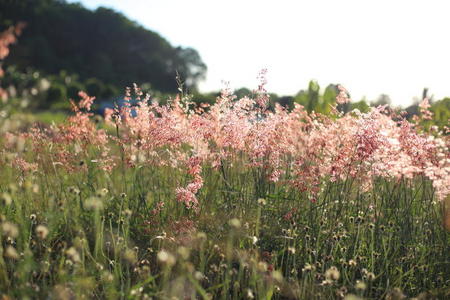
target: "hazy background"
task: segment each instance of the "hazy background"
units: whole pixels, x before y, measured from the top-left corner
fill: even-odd
[[[323,85],[340,82],[347,87],[356,101],[366,96],[368,100],[374,100],[382,93],[389,95],[393,104],[410,105],[413,97],[420,97],[424,87],[428,87],[431,94],[438,99],[450,95],[450,86],[447,74],[450,69],[450,51],[448,14],[450,7],[449,1],[360,1],[356,0],[332,1],[323,0],[309,1],[240,1],[234,0],[222,1],[198,0],[194,1],[172,0],[157,1],[137,0],[82,0],[83,5],[92,9],[102,6],[110,7],[165,37],[172,44],[192,47],[197,50],[208,68],[206,80],[199,85],[202,92],[220,89],[222,80],[230,81],[232,86],[238,88],[244,86],[252,88],[256,85],[256,74],[260,68],[268,68],[269,90],[281,95],[294,95],[313,78]]]
[[[78,91],[82,90],[97,98],[94,111],[101,115],[105,108],[123,100],[124,89],[135,83],[162,103],[179,93],[179,86],[197,104],[204,102],[215,103],[225,80],[239,97],[250,95],[258,85],[257,75],[261,69],[268,69],[268,90],[271,94],[269,109],[273,109],[277,102],[288,109],[299,103],[309,111],[327,114],[334,103],[339,83],[348,89],[353,102],[338,108],[345,112],[355,109],[365,112],[372,106],[387,104],[405,109],[409,119],[419,113],[418,102],[429,97],[436,124],[446,126],[450,117],[450,84],[447,75],[450,69],[450,43],[448,39],[448,14],[450,6],[444,1],[325,1],[241,1],[171,0],[157,1],[135,0],[0,0],[0,32],[7,32],[22,21],[27,24],[15,43],[10,45],[10,53],[0,64],[5,73],[0,80],[0,88],[34,113],[39,112],[67,114],[70,110],[69,99],[78,99]]]

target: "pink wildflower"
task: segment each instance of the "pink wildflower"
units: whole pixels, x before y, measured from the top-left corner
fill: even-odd
[[[425,120],[431,120],[433,115],[433,113],[428,109],[432,106],[429,104],[429,100],[428,98],[424,98],[420,103],[419,106],[422,117]]]
[[[348,96],[348,92],[342,85],[338,85],[337,87],[339,91],[339,92],[336,98],[336,102],[339,104],[344,104],[350,102],[351,100]]]

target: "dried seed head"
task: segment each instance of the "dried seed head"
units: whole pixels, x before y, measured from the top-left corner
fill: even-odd
[[[43,225],[38,225],[35,231],[38,238],[42,240],[46,239],[47,235],[48,235],[49,231],[47,227]]]
[[[358,264],[357,263],[355,260],[351,259],[350,259],[348,263],[349,266],[354,267]]]
[[[187,260],[189,258],[190,254],[190,249],[182,246],[178,248],[177,252],[179,255],[183,260]]]
[[[325,277],[327,280],[336,281],[340,278],[340,273],[338,269],[334,266],[331,266],[325,273]]]
[[[99,191],[100,196],[104,197],[105,196],[107,195],[109,191],[107,190],[109,189],[104,188]]]
[[[0,198],[1,201],[2,199],[2,203],[6,206],[8,206],[12,204],[12,197],[7,193],[3,193]]]
[[[146,266],[150,265],[150,264],[149,260],[145,259],[144,259],[140,261],[139,264],[141,266],[145,266],[148,265]]]
[[[73,194],[78,195],[80,194],[80,190],[77,188],[73,186],[72,186],[70,187],[69,188],[69,192]]]
[[[258,202],[258,204],[262,206],[266,205],[266,203],[267,203],[265,199],[261,198],[259,198],[257,202]]]
[[[107,271],[104,271],[101,276],[101,280],[104,282],[112,282],[114,279],[114,275]]]
[[[237,229],[241,227],[241,223],[239,219],[235,218],[232,219],[228,221],[230,222],[228,222],[231,227]]]
[[[317,273],[316,272],[315,276],[314,276],[317,281],[321,281],[325,279],[324,278],[323,274]]]
[[[303,269],[302,267],[302,272],[306,272],[313,271],[315,270],[315,266],[308,263],[306,263],[304,267]]]
[[[176,262],[176,260],[174,256],[170,253],[164,250],[160,250],[162,251],[158,252],[157,257],[158,260],[161,264],[166,265],[170,267],[174,265]]]
[[[8,237],[15,238],[18,236],[19,232],[18,227],[14,224],[10,222],[6,221],[1,224],[2,231],[4,235],[4,236]]]
[[[339,290],[339,291],[342,296],[342,297],[349,292],[348,291],[348,290],[346,286],[342,286]]]
[[[395,288],[387,293],[385,300],[397,300],[406,299],[406,297],[403,293],[399,288]]]
[[[6,239],[6,244],[13,245],[15,244],[14,239],[8,236]]]
[[[369,272],[365,275],[365,279],[366,277],[368,281],[373,281],[375,278],[375,274],[371,272]]]
[[[123,259],[130,264],[134,264],[137,260],[136,252],[130,249],[126,249],[124,253],[123,254]]]
[[[87,209],[94,210],[101,210],[103,209],[103,205],[102,200],[96,197],[89,197],[85,202],[85,206]]]
[[[355,289],[358,290],[362,291],[366,290],[367,286],[365,282],[358,280],[356,282]]]
[[[198,232],[196,236],[197,239],[202,241],[206,241],[207,240],[207,236],[206,233],[202,232]],[[214,245],[214,248],[216,248],[216,246],[219,247],[216,245]]]
[[[78,252],[75,248],[76,247],[70,247],[67,251],[66,249],[66,254],[70,260],[74,263],[77,263],[81,261],[81,258]]]
[[[266,272],[268,268],[268,266],[266,262],[260,261],[259,263],[258,261],[257,269],[261,272]]]
[[[15,248],[11,246],[7,246],[5,252],[5,257],[14,260],[18,260],[20,256],[19,255]]]
[[[276,270],[272,272],[272,278],[279,283],[282,283],[283,281],[283,276],[281,272],[277,270]]]
[[[327,280],[323,280],[320,284],[322,286],[328,286],[332,284],[333,282],[331,280],[325,279]]]

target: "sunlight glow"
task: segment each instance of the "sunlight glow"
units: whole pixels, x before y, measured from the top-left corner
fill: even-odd
[[[201,0],[193,1],[171,0],[157,1],[135,0],[83,0],[82,4],[93,9],[99,6],[106,6],[119,11],[147,28],[159,33],[173,44],[192,47],[197,50],[208,67],[207,80],[200,85],[202,91],[219,90],[223,80],[230,81],[232,87],[256,87],[256,75],[261,68],[268,68],[269,91],[284,95],[292,95],[307,87],[308,81],[315,78],[323,88],[330,83],[341,83],[349,90],[354,100],[359,100],[365,96],[369,100],[373,100],[383,93],[391,97],[393,104],[406,106],[412,102],[412,98],[420,96],[423,88],[427,87],[436,100],[450,95],[450,86],[447,74],[450,68],[447,13],[450,7],[447,1],[358,1],[354,0],[336,1],[239,1],[235,0],[221,1]]]

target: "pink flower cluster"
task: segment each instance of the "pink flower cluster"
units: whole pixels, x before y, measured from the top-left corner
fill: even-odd
[[[25,138],[28,138],[31,142],[34,155],[34,163],[38,163],[42,170],[51,170],[55,167],[60,166],[67,170],[72,172],[86,170],[88,162],[96,164],[103,170],[110,171],[115,167],[115,159],[111,154],[108,145],[110,139],[105,130],[97,128],[95,123],[92,119],[93,113],[90,112],[94,97],[90,97],[84,92],[79,93],[81,101],[77,104],[72,101],[72,109],[75,115],[69,117],[66,122],[57,126],[46,127],[41,125],[37,125],[28,132],[20,135]]]
[[[338,85],[338,88],[339,92],[336,98],[337,105],[338,104],[345,104],[350,102],[351,100],[348,95],[348,91],[343,87],[344,86]]]
[[[180,169],[185,168],[192,179],[187,185],[176,190],[177,199],[190,207],[195,207],[198,203],[196,196],[203,184],[201,173],[204,163],[219,168],[225,164],[230,166],[238,160],[249,168],[257,168],[267,181],[286,184],[310,193],[313,200],[326,180],[337,181],[351,177],[360,183],[364,190],[370,190],[374,179],[380,177],[396,179],[404,178],[409,179],[422,174],[431,180],[440,199],[449,194],[450,172],[449,140],[446,136],[435,137],[424,134],[399,115],[394,115],[384,107],[375,108],[364,114],[357,111],[341,116],[326,116],[313,113],[309,114],[298,104],[291,112],[277,105],[273,112],[267,108],[268,96],[264,87],[266,82],[263,71],[260,75],[261,83],[253,97],[236,98],[226,87],[215,104],[205,111],[203,107],[193,108],[190,102],[177,98],[165,105],[161,105],[145,97],[134,110],[136,117],[131,117],[130,106],[116,112],[123,119],[120,125],[123,135],[120,140],[126,147],[130,162],[154,165],[165,165]],[[336,100],[342,104],[350,101],[346,90],[342,86]],[[138,90],[134,93],[140,97],[142,93]]]
[[[197,106],[185,99],[175,98],[162,105],[146,96],[135,86],[134,91],[135,97],[139,100],[137,106],[126,105],[107,112],[105,118],[115,129],[115,134],[108,135],[103,129],[98,129],[92,121],[90,109],[94,99],[81,92],[79,105],[73,105],[75,116],[69,118],[68,123],[52,129],[36,130],[31,134],[36,153],[42,153],[39,149],[47,147],[47,152],[52,153],[51,160],[71,170],[83,169],[77,163],[92,156],[92,148],[96,149],[96,160],[101,167],[108,171],[119,165],[119,156],[114,156],[111,149],[119,148],[127,167],[147,166],[152,167],[166,166],[185,173],[188,181],[180,184],[175,191],[176,199],[190,208],[196,209],[200,205],[197,197],[203,186],[202,169],[206,166],[223,170],[237,165],[256,170],[265,181],[292,187],[308,194],[312,200],[316,198],[326,182],[342,181],[351,178],[364,191],[369,191],[372,187],[374,180],[381,177],[396,180],[425,176],[432,182],[439,200],[450,194],[450,172],[449,137],[441,134],[427,135],[399,115],[394,115],[384,107],[374,108],[368,113],[353,112],[328,116],[307,112],[298,104],[290,112],[277,104],[273,111],[267,108],[268,96],[264,88],[265,80],[262,72],[261,84],[252,97],[236,98],[229,89],[224,89],[213,106]],[[343,104],[349,101],[346,90],[341,88],[336,102]],[[128,90],[126,98],[131,99],[132,90]],[[43,161],[36,159],[35,163],[42,165]]]
[[[424,98],[419,104],[420,111],[422,115],[422,118],[426,120],[431,120],[433,115],[433,114],[429,109],[431,106],[428,98]]]

